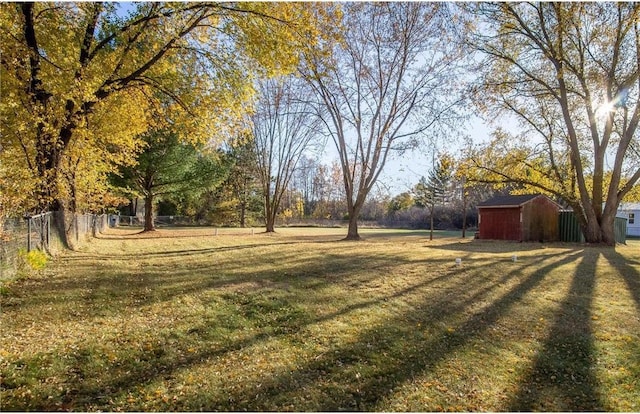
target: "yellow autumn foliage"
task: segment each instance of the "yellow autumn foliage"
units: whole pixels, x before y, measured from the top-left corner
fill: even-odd
[[[81,211],[98,210],[118,201],[111,196],[107,178],[120,165],[133,163],[140,148],[139,135],[148,130],[170,126],[187,142],[216,144],[240,130],[242,117],[252,106],[254,77],[293,72],[298,60],[297,48],[315,38],[314,28],[321,14],[313,7],[299,3],[142,3],[126,6],[115,3],[30,3],[0,3],[0,42],[2,49],[0,72],[3,99],[0,103],[1,141],[0,146],[0,212],[7,216],[47,208],[56,202]]]
[[[508,184],[516,182],[520,185],[520,189],[514,191],[514,193],[542,193],[550,195],[578,196],[571,183],[572,178],[570,162],[561,158],[563,154],[555,154],[555,164],[551,162],[550,158],[536,149],[536,145],[531,145],[525,140],[518,140],[499,128],[494,133],[494,139],[485,145],[470,149],[466,156],[460,163],[457,174],[464,177],[470,181],[489,183],[499,190]]]

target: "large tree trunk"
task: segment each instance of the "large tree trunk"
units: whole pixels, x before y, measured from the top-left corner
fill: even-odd
[[[614,246],[616,242],[615,237],[615,229],[614,225],[615,219],[615,214],[609,214],[605,212],[602,217],[601,226],[602,242],[610,246]]]
[[[588,221],[584,224],[583,229],[583,233],[585,240],[585,242],[590,243],[601,243],[602,239],[601,238],[601,229],[599,223],[593,220],[592,221]]]
[[[269,185],[265,189],[265,206],[264,210],[265,214],[265,225],[267,233],[275,233],[275,225],[277,206],[279,203],[276,199],[271,197],[270,190],[271,192]]]
[[[275,231],[275,218],[273,215],[269,215],[269,216],[265,218],[266,226],[266,232],[269,233],[274,233]]]
[[[599,221],[597,215],[593,209],[586,211],[579,206],[574,206],[574,210],[579,221],[580,222],[585,242],[591,244],[603,244],[611,246],[615,246],[614,219],[615,221],[616,209],[611,209],[607,210],[601,215]]]
[[[145,197],[145,212],[144,227],[144,231],[155,231],[153,216],[153,195],[148,193]]]
[[[615,209],[606,209],[601,216],[600,220],[589,221],[586,227],[584,236],[587,243],[591,243],[604,244],[610,246],[615,246],[616,241],[615,236],[614,224],[616,213]]]
[[[358,229],[358,219],[357,215],[352,213],[353,212],[349,212],[349,221],[348,232],[346,237],[345,240],[361,240],[361,237],[359,236]]]
[[[65,203],[57,200],[53,203],[54,209],[51,210],[55,212],[56,220],[59,232],[63,238],[62,242],[69,250],[77,250],[78,232],[75,212],[73,212],[67,207]]]
[[[241,228],[245,228],[246,226],[246,204],[245,202],[241,202],[240,205],[240,226]]]
[[[357,200],[355,204],[348,206],[349,221],[348,232],[345,240],[353,240],[357,241],[361,240],[358,230],[358,225],[359,213],[363,203]]]

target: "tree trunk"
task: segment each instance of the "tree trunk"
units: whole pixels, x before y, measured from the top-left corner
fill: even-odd
[[[462,232],[462,238],[466,238],[467,215],[466,213],[467,209],[467,203],[465,191],[463,185],[463,193],[462,197],[463,201],[463,211]]]
[[[615,209],[606,212],[602,215],[600,220],[598,220],[595,212],[591,211],[590,214],[583,214],[586,218],[583,223],[579,216],[580,208],[573,207],[581,224],[583,235],[586,243],[593,244],[602,244],[611,246],[615,246],[615,241],[614,222],[616,213]]]
[[[266,224],[266,232],[269,233],[275,233],[275,217],[274,217],[271,215],[269,215],[269,216],[265,218]]]
[[[347,238],[346,236],[345,240],[361,240],[361,237],[359,236],[358,229],[358,215],[351,212],[349,212],[349,224]]]
[[[246,226],[246,204],[245,202],[241,202],[240,205],[240,226],[241,228],[245,228]]]
[[[349,217],[349,221],[348,232],[345,240],[353,240],[355,241],[362,240],[360,236],[359,237],[358,226],[359,213],[363,203],[364,197],[359,197],[356,202],[349,206],[348,204],[347,208]]]
[[[430,241],[433,240],[433,234],[434,224],[433,211],[434,213],[433,207],[430,212]]]
[[[271,203],[271,199],[269,197],[265,202],[265,225],[267,233],[275,233],[275,224],[276,214],[274,209]]]
[[[144,227],[144,231],[155,231],[153,216],[153,195],[148,193],[145,197],[145,212]]]
[[[70,211],[64,202],[56,201],[54,203],[56,215],[56,221],[58,221],[58,229],[62,234],[64,239],[63,242],[66,247],[71,250],[76,250],[78,246],[77,245],[78,238],[76,217],[74,212]]]
[[[614,225],[615,219],[615,210],[612,214],[606,211],[603,215],[600,227],[601,229],[602,242],[607,245],[611,246],[615,246],[615,229]]]
[[[271,189],[270,184],[266,184],[268,185],[263,186],[264,196],[265,231],[268,233],[275,233],[275,223],[277,203],[272,199],[271,193]]]
[[[599,224],[595,220],[591,220],[586,223],[583,229],[583,233],[584,237],[586,243],[596,243],[596,244],[601,242],[601,230]]]

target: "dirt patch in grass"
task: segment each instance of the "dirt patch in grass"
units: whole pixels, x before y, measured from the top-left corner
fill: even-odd
[[[216,236],[209,228],[158,231],[158,237],[142,238],[133,231],[117,230],[87,245],[82,252],[68,252],[56,259],[40,277],[14,282],[2,297],[2,336],[0,344],[1,400],[3,410],[160,411],[329,411],[352,410],[381,411],[639,411],[640,389],[640,242],[634,241],[615,250],[563,244],[490,243],[445,237],[430,241],[419,233],[367,230],[364,242],[341,242],[342,229],[285,229],[274,235],[245,232]]]

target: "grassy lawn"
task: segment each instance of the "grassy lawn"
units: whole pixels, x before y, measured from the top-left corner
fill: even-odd
[[[212,229],[164,229],[148,236],[131,229],[113,231],[76,252],[69,252],[56,259],[41,276],[17,280],[2,291],[2,335],[0,344],[1,410],[158,411],[338,411],[342,410],[389,411],[640,411],[640,240],[612,249],[565,244],[511,243],[465,240],[440,233],[430,243],[427,231],[363,230],[364,242],[341,242],[345,229],[284,229],[272,236],[248,230],[223,230],[215,237]]]

